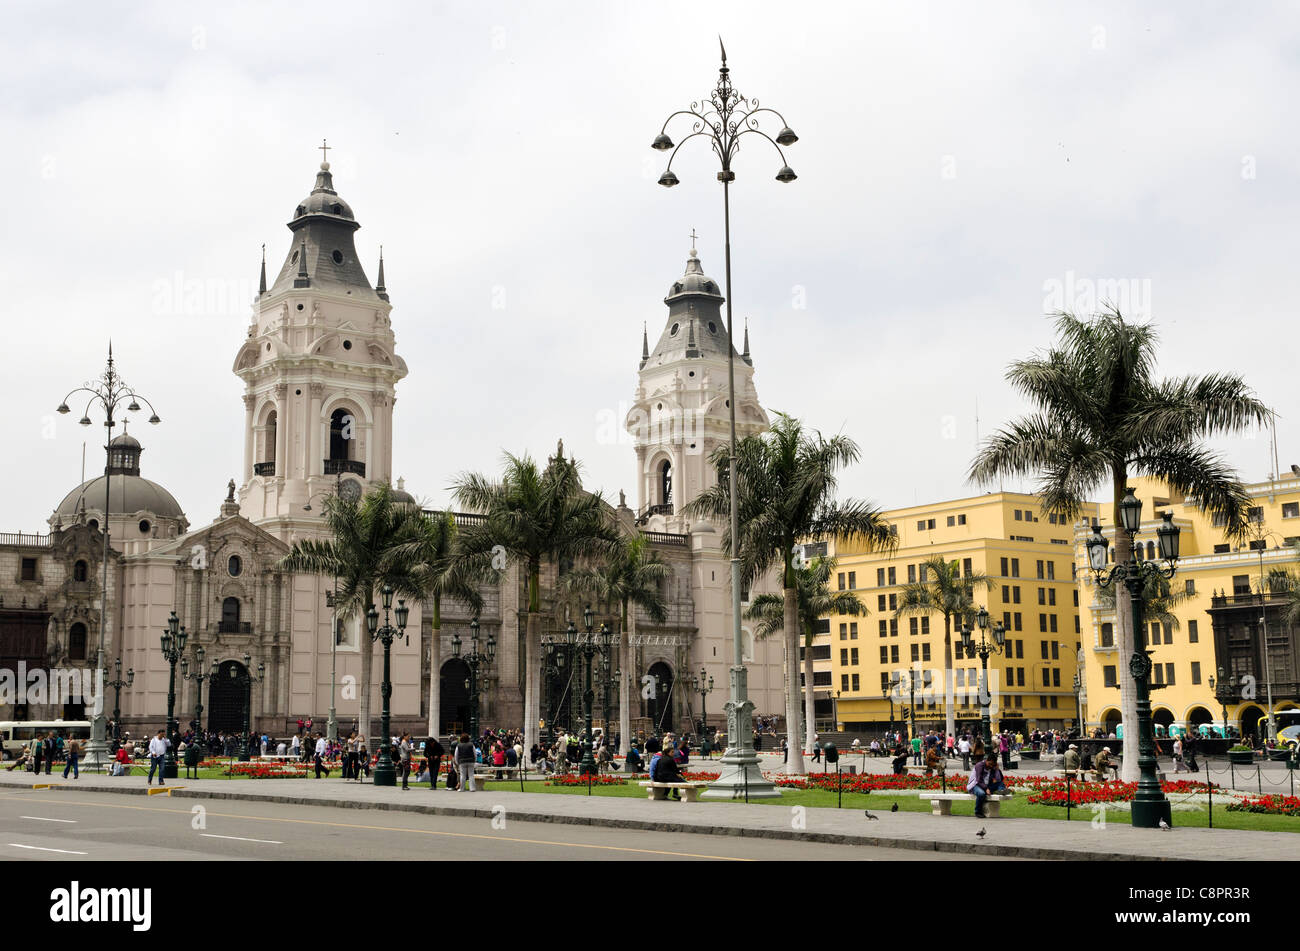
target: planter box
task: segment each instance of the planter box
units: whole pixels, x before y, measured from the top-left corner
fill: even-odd
[[[1230,762],[1234,765],[1248,766],[1254,764],[1254,753],[1250,751],[1236,752],[1230,750],[1227,754]]]
[[[1021,750],[1018,755],[1021,760],[1040,760],[1040,752],[1037,750]]]

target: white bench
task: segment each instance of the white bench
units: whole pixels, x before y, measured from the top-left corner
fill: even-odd
[[[500,767],[491,766],[489,767],[479,767],[475,769],[474,775],[477,780],[496,780],[499,779],[512,781],[517,778],[519,767],[502,766]],[[497,774],[501,774],[500,778]]]
[[[648,799],[659,801],[667,801],[669,790],[681,790],[683,802],[698,802],[699,793],[708,788],[709,783],[703,782],[663,783],[644,781],[638,784],[648,790]]]
[[[975,801],[974,795],[966,792],[941,793],[921,794],[922,798],[929,798],[932,806],[932,815],[939,816],[950,816],[953,801]],[[990,818],[999,818],[1000,802],[1013,798],[1011,793],[1005,794],[991,794],[985,797],[985,813]]]

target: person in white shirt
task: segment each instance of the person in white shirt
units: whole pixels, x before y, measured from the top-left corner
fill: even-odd
[[[966,770],[970,768],[971,743],[967,735],[963,735],[957,744],[957,749],[962,758],[963,770]]]
[[[151,739],[148,748],[151,763],[147,783],[151,785],[155,770],[157,770],[159,786],[164,785],[164,769],[165,757],[170,744],[164,735],[164,731],[160,729],[155,738]]]
[[[317,735],[315,747],[315,766],[316,778],[319,779],[323,770],[327,778],[328,776],[328,769],[324,764],[324,758],[326,754],[327,748],[326,742],[323,736]]]
[[[296,734],[292,737],[290,749],[292,756],[296,758],[299,756],[301,747],[300,744],[300,737]]]

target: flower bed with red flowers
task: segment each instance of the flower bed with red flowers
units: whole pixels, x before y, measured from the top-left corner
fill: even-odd
[[[573,787],[588,787],[588,776],[584,774],[563,774],[553,777],[546,785]],[[606,786],[627,785],[627,779],[616,775],[601,774],[601,775],[590,775],[590,786]]]
[[[253,779],[293,779],[304,778],[307,774],[308,764],[266,764],[251,762],[236,762],[227,765],[228,770],[234,777]]]
[[[1065,807],[1069,803],[1075,806],[1114,802],[1129,802],[1134,798],[1139,784],[1113,781],[1099,783],[1093,782],[1071,783],[1068,790],[1065,781],[1054,779],[1044,781],[1029,786],[1034,790],[1027,798],[1027,803]],[[1162,791],[1168,794],[1204,794],[1209,789],[1204,782],[1178,780],[1161,783]]]
[[[1276,795],[1266,795],[1245,798],[1237,802],[1230,803],[1225,807],[1229,811],[1239,811],[1300,817],[1300,797]]]
[[[696,782],[713,782],[719,778],[720,773],[707,771],[683,771],[682,775],[683,781]]]

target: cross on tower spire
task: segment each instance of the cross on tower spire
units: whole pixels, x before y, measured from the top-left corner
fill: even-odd
[[[322,146],[319,147],[323,153],[323,157],[322,161],[323,163],[327,162],[327,151],[332,147],[328,147],[326,139],[322,139]]]
[[[697,237],[698,237],[694,228],[693,227],[690,235],[692,242],[692,251],[696,251],[696,241]]]

